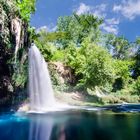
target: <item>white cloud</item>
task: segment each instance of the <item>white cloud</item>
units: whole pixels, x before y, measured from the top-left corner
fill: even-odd
[[[119,30],[118,25],[120,23],[119,19],[112,18],[110,19],[106,19],[104,23],[101,25],[101,29],[102,29],[107,32],[109,33],[118,34]]]
[[[57,30],[57,26],[53,26],[55,27],[52,27],[50,31],[53,32]]]
[[[112,18],[110,19],[106,19],[106,22],[109,24],[117,25],[121,22],[120,21],[119,19]]]
[[[98,5],[93,8],[93,14],[99,17],[105,17],[106,15],[106,13],[105,13],[107,5],[105,4],[100,4],[102,5]]]
[[[113,11],[117,12],[121,10],[122,6],[120,5],[114,5],[113,10]]]
[[[118,26],[112,25],[108,25],[104,23],[105,24],[102,24],[101,28],[107,32],[109,33],[118,34]]]
[[[107,15],[105,13],[107,5],[105,4],[103,4],[95,6],[86,5],[85,3],[80,3],[79,7],[76,9],[76,12],[78,15],[87,13],[94,14],[96,16],[100,17],[104,17]]]
[[[128,1],[125,0],[121,3],[123,4],[118,5],[114,5],[113,10],[115,12],[120,12],[122,15],[130,20],[136,19],[135,18],[136,16],[140,16],[140,0],[126,0]]]
[[[77,10],[76,12],[78,15],[83,14],[89,12],[90,12],[91,8],[91,7],[83,3],[80,3],[80,5]]]
[[[104,19],[107,15],[107,5],[105,4],[96,5],[96,6],[87,5],[84,3],[80,3],[79,7],[76,9],[76,12],[78,15],[88,13],[92,14],[99,17],[99,18],[103,18],[104,16]],[[111,18],[109,19],[105,19],[104,23],[101,25],[101,29],[102,29],[107,32],[111,33],[118,34],[119,30],[118,25],[120,22],[120,20],[115,18]],[[117,10],[117,7],[116,8]]]
[[[42,30],[44,30],[48,32],[52,32],[56,31],[57,27],[58,26],[54,26],[53,24],[48,25],[50,26],[42,26],[37,29],[36,28],[36,32],[38,32]]]
[[[42,26],[36,29],[36,31],[37,33],[42,30],[44,30],[48,31],[48,27],[46,26]]]

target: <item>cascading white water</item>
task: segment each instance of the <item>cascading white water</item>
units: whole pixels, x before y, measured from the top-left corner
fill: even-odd
[[[29,86],[30,104],[30,110],[37,111],[47,111],[47,109],[53,108],[55,104],[55,100],[54,96],[51,82],[48,70],[47,64],[44,59],[40,52],[36,46],[35,44],[32,44],[30,49],[29,50]]]

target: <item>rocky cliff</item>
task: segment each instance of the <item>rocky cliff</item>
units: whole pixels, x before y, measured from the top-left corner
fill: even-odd
[[[27,49],[30,43],[29,38],[28,27],[28,23],[27,23],[21,19],[19,12],[16,6],[16,4],[14,0],[1,0],[0,3],[0,106],[11,105],[16,96],[16,91],[22,88],[26,84],[21,82],[25,77],[26,69],[25,71],[25,66],[27,58]]]

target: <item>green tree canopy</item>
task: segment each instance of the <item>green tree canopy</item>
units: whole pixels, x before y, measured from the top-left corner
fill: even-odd
[[[89,87],[89,88],[93,88],[96,86],[104,86],[112,81],[114,77],[114,70],[113,68],[111,55],[103,48],[94,44],[90,43],[89,42],[88,38],[87,38],[82,42],[82,46],[79,48],[78,48],[71,44],[71,47],[68,49],[67,47],[68,52],[66,52],[66,54],[67,64],[71,66],[74,69],[77,76],[79,80],[79,84],[78,85],[86,88]]]
[[[20,14],[22,18],[26,21],[29,21],[30,19],[31,14],[35,12],[35,8],[36,0],[16,0],[17,2],[17,6],[19,9]]]
[[[67,35],[67,39],[59,39],[59,40],[63,45],[67,46],[69,42],[69,41],[73,41],[77,46],[82,42],[84,38],[92,34],[91,40],[92,39],[94,41],[98,39],[99,35],[99,26],[102,22],[102,19],[100,19],[91,14],[82,15],[78,15],[74,13],[72,16],[69,16],[59,17],[57,24],[57,30],[58,32],[62,32],[66,34]]]
[[[122,36],[118,37],[112,34],[105,35],[107,36],[106,44],[105,44],[108,49],[111,53],[114,58],[121,59],[125,59],[129,57],[129,49],[132,47],[128,40]]]

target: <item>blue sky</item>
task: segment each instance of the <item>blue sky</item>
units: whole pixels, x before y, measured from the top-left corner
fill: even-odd
[[[104,22],[101,26],[101,28],[104,32],[109,33],[113,33],[119,36],[119,35],[123,35],[131,41],[134,41],[136,37],[140,36],[140,0],[37,0],[36,9],[36,11],[34,15],[32,15],[31,21],[31,25],[33,26],[38,30],[41,28],[45,28],[49,31],[52,31],[56,29],[56,25],[57,19],[60,16],[70,15],[75,11],[79,15],[87,12],[95,15],[104,18]]]

